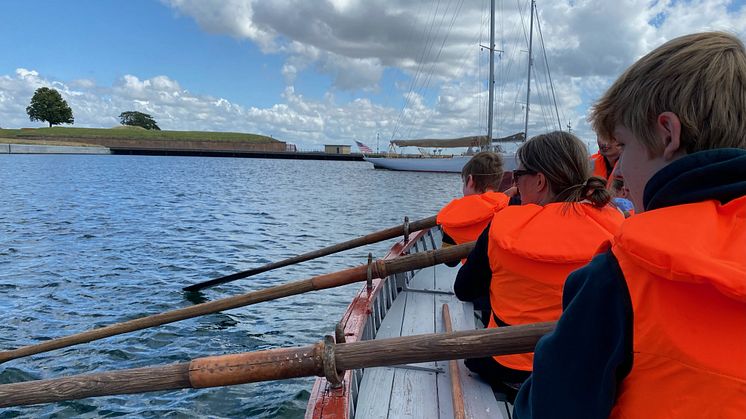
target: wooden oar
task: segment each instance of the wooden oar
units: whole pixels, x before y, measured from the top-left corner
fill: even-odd
[[[449,368],[451,379],[452,398],[454,418],[457,419],[465,419],[466,417],[463,397],[463,393],[458,368],[458,361],[452,359],[449,363]],[[447,304],[443,304],[442,309],[445,331],[448,333],[452,332],[452,324],[449,309]]]
[[[191,285],[183,288],[186,291],[197,291],[209,287],[262,273],[270,270],[306,261],[347,250],[400,236],[423,229],[434,227],[436,224],[436,215],[428,218],[408,223],[375,232],[361,237],[289,258],[284,260],[267,264],[260,267],[251,269],[206,281]]]
[[[239,354],[199,358],[185,363],[73,376],[69,377],[0,385],[0,407],[7,407],[60,401],[119,394],[129,394],[186,388],[203,388],[309,376],[325,376],[332,381],[338,379],[341,372],[354,369],[434,361],[532,352],[539,338],[553,329],[555,322],[447,333],[422,335],[334,344],[332,337],[310,346],[269,350]]]
[[[352,283],[374,278],[383,278],[389,275],[458,260],[467,256],[474,246],[474,241],[457,246],[417,253],[393,259],[373,261],[370,265],[367,264],[339,271],[239,295],[123,322],[36,344],[8,351],[0,352],[0,363],[10,360],[121,334],[204,315],[313,291],[336,287]]]

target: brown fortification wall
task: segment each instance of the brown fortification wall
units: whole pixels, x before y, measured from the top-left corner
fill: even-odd
[[[286,142],[262,143],[245,143],[229,141],[198,141],[164,140],[131,139],[111,138],[96,138],[62,137],[56,136],[52,137],[30,136],[28,138],[43,141],[68,141],[78,143],[92,144],[112,148],[150,149],[159,150],[198,150],[221,151],[246,151],[269,152],[282,152],[286,151]]]

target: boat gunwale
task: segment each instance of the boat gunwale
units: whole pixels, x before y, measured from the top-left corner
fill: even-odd
[[[338,388],[332,388],[329,382],[323,377],[319,377],[315,380],[308,403],[305,418],[309,419],[322,417],[349,418],[354,416],[354,398],[356,398],[357,386],[362,378],[362,372],[356,371],[346,371],[341,375],[342,385]],[[381,316],[377,325],[371,324],[371,320],[375,321],[375,311],[376,305],[381,306],[380,297],[385,296],[383,292],[385,287],[397,287],[396,276],[401,274],[394,274],[381,279],[372,279],[372,290],[367,291],[367,285],[363,285],[361,289],[353,299],[339,322],[344,325],[345,342],[352,342],[363,340],[366,330],[370,327],[378,328],[386,313],[379,312]],[[410,234],[410,240],[405,243],[403,239],[396,242],[383,259],[392,259],[406,254],[422,240],[425,244],[428,237],[432,240],[431,229],[424,229]],[[385,308],[386,312],[399,294],[398,290],[392,297],[389,305]],[[370,339],[374,338],[377,330],[373,330]],[[413,272],[406,272],[409,274],[413,276]]]

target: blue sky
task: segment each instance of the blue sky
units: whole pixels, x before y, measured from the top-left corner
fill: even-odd
[[[14,17],[4,21],[0,41],[0,49],[6,57],[0,64],[0,73],[9,74],[19,67],[37,69],[48,77],[61,80],[92,79],[102,85],[110,85],[126,74],[134,74],[143,79],[159,75],[168,75],[195,93],[223,97],[232,101],[269,106],[282,93],[284,86],[282,77],[277,70],[283,62],[281,55],[262,54],[252,42],[220,34],[212,34],[202,31],[195,21],[160,2],[149,0],[131,0],[124,2],[85,0],[66,2],[48,0],[39,2],[23,1],[0,1],[0,15]],[[10,34],[23,34],[20,38]],[[32,23],[34,30],[28,30]]]
[[[444,138],[485,133],[487,55],[477,45],[487,43],[488,1],[416,0],[204,0],[60,1],[10,0],[0,3],[4,23],[0,28],[0,127],[9,128],[43,125],[29,121],[24,111],[35,88],[48,85],[59,90],[74,109],[76,126],[107,127],[117,125],[117,114],[128,109],[151,113],[164,129],[257,132],[297,144],[302,149],[319,149],[326,143],[374,142],[378,133],[381,139],[427,137]],[[585,1],[538,1],[539,15],[564,127],[569,121],[580,136],[590,143],[595,139],[584,120],[588,107],[630,63],[654,47],[675,36],[700,30],[726,30],[746,37],[746,8],[743,0],[653,1]],[[510,135],[523,126],[526,48],[522,33],[527,21],[526,0],[521,0],[498,10],[498,47],[506,50],[498,64],[500,99],[496,105],[496,136]],[[529,136],[555,128],[539,110],[543,97],[532,98]],[[532,94],[543,91],[538,70]]]

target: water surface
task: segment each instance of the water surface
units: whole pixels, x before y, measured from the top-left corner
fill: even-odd
[[[413,220],[434,215],[440,207],[461,193],[460,177],[454,174],[410,173],[373,170],[369,163],[254,159],[126,156],[0,155],[0,307],[4,308],[0,330],[0,350],[11,349],[139,317],[193,305],[181,290],[184,286],[310,251],[400,223],[405,214]],[[0,364],[0,383],[59,377],[84,373],[184,362],[197,357],[312,344],[331,332],[360,285],[346,286],[227,311],[37,355]],[[18,408],[0,409],[0,417],[260,417],[303,417],[313,378],[228,387],[116,396]],[[368,251],[381,258],[394,241],[389,241],[266,273],[206,290],[202,297],[212,300],[365,263]]]

